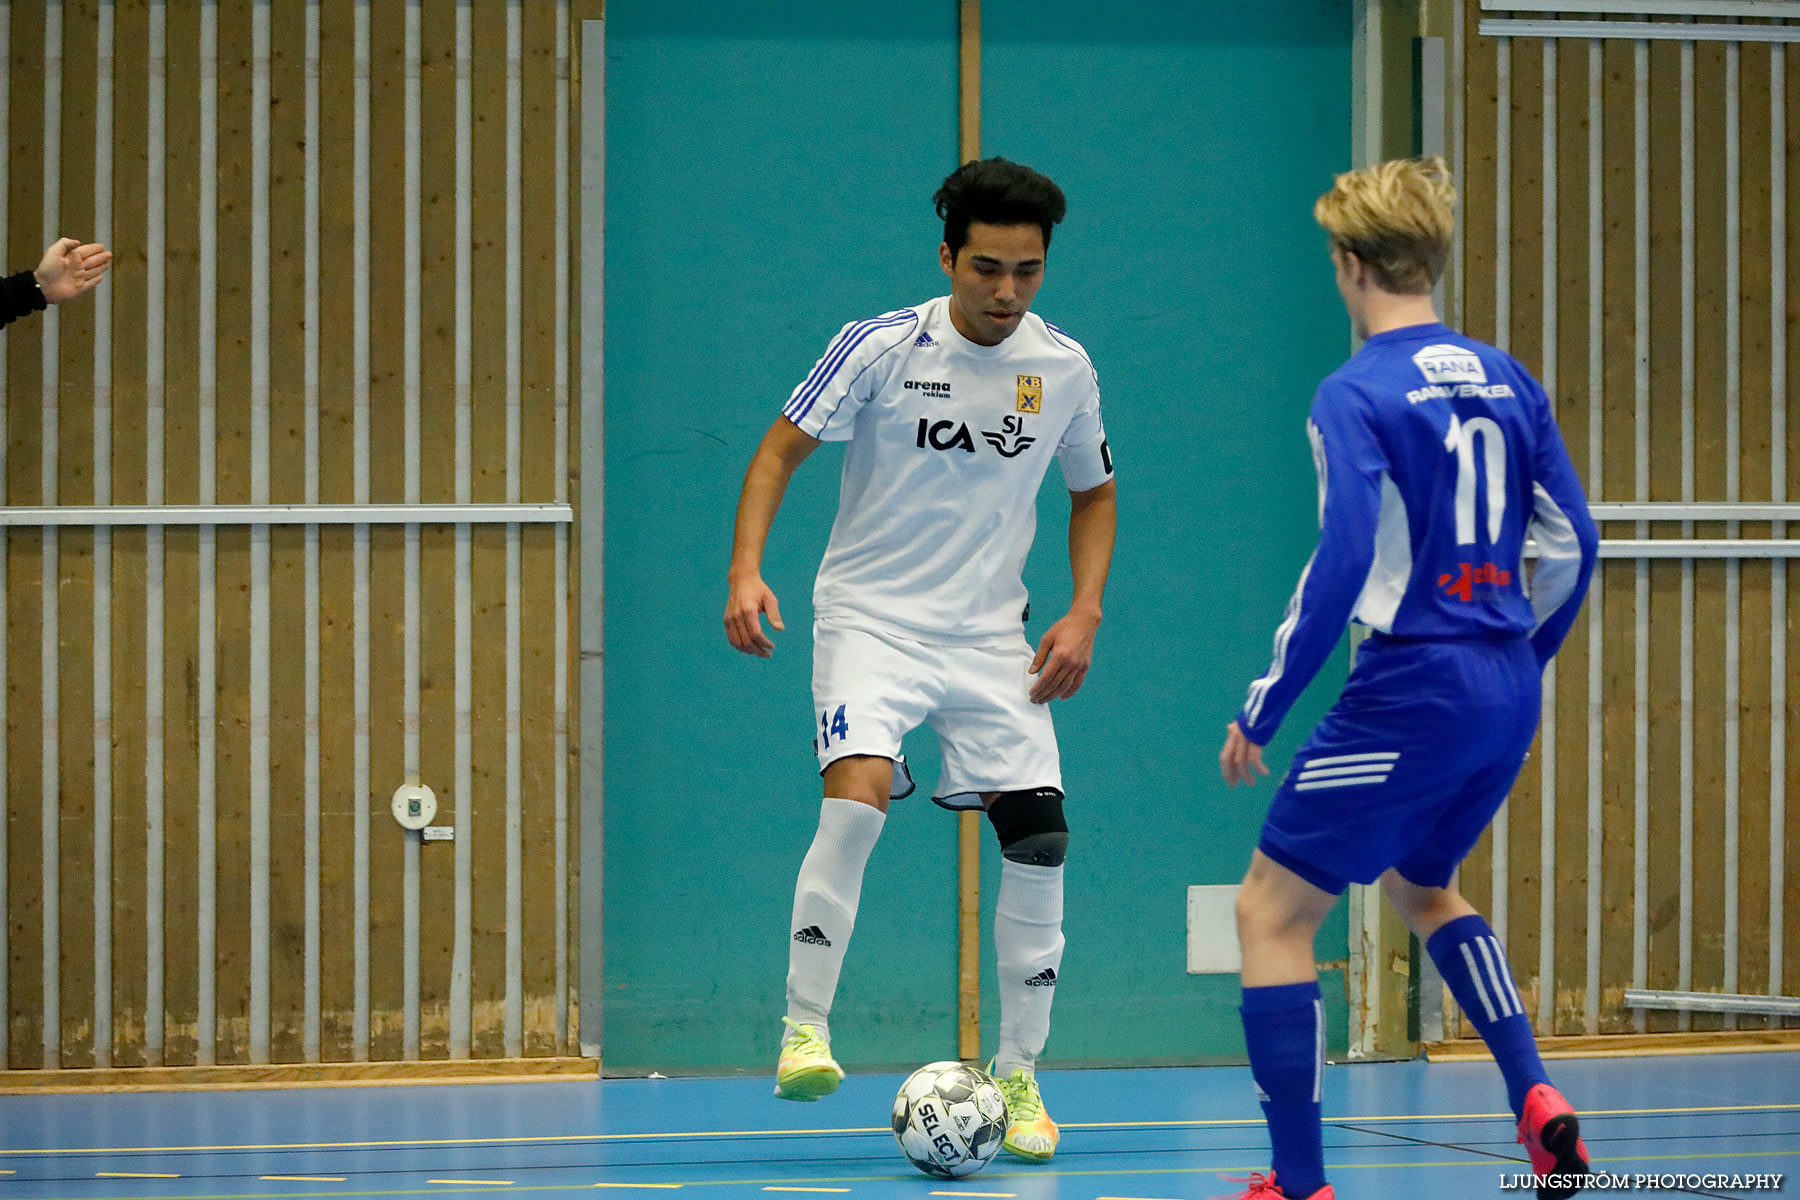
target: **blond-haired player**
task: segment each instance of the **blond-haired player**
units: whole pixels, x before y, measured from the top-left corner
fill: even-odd
[[[1544,1198],[1573,1195],[1588,1169],[1576,1115],[1548,1080],[1500,943],[1487,923],[1452,885],[1452,876],[1506,797],[1536,731],[1540,709],[1540,675],[1575,619],[1594,561],[1598,536],[1541,385],[1510,355],[1441,325],[1430,297],[1451,246],[1455,193],[1441,158],[1390,161],[1339,176],[1314,209],[1329,238],[1337,285],[1362,348],[1320,385],[1307,427],[1319,481],[1321,537],[1275,637],[1273,662],[1230,725],[1220,760],[1228,784],[1253,783],[1264,747],[1353,618],[1370,629],[1339,699],[1297,752],[1273,800],[1238,899],[1245,1036],[1271,1135],[1273,1170],[1251,1178],[1244,1199],[1332,1200],[1322,1155],[1321,1101],[1324,1031],[1312,943],[1323,919],[1347,884],[1376,882],[1429,951],[1462,1008],[1494,1053]],[[1529,579],[1521,555],[1528,535],[1540,551]]]

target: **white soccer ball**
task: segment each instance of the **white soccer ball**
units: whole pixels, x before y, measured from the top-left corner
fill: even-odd
[[[911,1074],[897,1093],[892,1115],[892,1127],[902,1152],[915,1167],[935,1178],[957,1178],[975,1173],[993,1159],[1001,1147],[1009,1123],[1004,1095],[991,1077],[981,1070],[954,1061],[930,1063]]]

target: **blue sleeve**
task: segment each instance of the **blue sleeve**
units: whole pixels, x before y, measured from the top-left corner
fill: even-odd
[[[1328,380],[1316,396],[1308,426],[1320,488],[1320,539],[1275,634],[1273,660],[1268,672],[1252,684],[1236,722],[1250,742],[1263,746],[1273,737],[1290,708],[1335,648],[1351,616],[1373,564],[1381,501],[1381,481],[1389,466],[1374,427],[1374,415],[1367,399],[1348,387]]]
[[[1536,433],[1533,464],[1533,505],[1527,531],[1538,546],[1538,557],[1530,578],[1530,597],[1537,624],[1531,639],[1540,667],[1553,658],[1575,620],[1588,587],[1597,554],[1598,531],[1588,509],[1585,496],[1546,399],[1540,391],[1536,396]]]

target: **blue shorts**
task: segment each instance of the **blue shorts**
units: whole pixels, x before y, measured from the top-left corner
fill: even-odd
[[[1264,854],[1323,890],[1340,894],[1349,882],[1372,884],[1390,867],[1419,886],[1444,887],[1508,795],[1534,737],[1540,717],[1541,671],[1529,639],[1449,641],[1402,640],[1376,634],[1364,641],[1341,696],[1297,753],[1272,802],[1258,846]]]

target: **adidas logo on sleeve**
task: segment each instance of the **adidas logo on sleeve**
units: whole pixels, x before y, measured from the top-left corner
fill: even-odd
[[[832,943],[818,926],[814,925],[795,932],[792,940],[800,943],[830,947]]]

